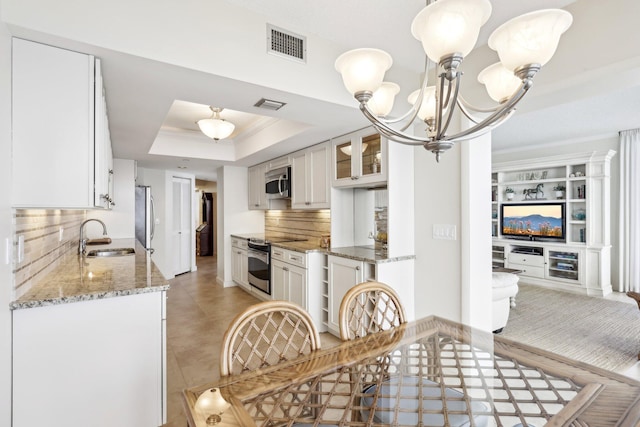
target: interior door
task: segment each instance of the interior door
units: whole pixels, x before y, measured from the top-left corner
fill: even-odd
[[[187,178],[173,177],[173,228],[172,235],[173,239],[174,263],[174,274],[176,275],[191,271],[191,258],[192,250],[191,245],[192,237],[191,208],[192,210],[191,191],[191,180]]]

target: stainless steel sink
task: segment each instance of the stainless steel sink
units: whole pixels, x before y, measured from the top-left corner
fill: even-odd
[[[109,249],[99,249],[91,250],[86,253],[86,257],[111,257],[132,255],[136,253],[133,248],[111,248]]]

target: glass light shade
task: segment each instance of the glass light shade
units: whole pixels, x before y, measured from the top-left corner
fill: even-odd
[[[229,122],[222,119],[216,118],[212,118],[208,119],[202,119],[197,121],[198,126],[203,133],[210,138],[217,140],[224,139],[231,135],[235,128],[235,125]]]
[[[400,92],[400,88],[397,84],[390,82],[383,82],[379,88],[374,92],[372,97],[367,104],[374,114],[381,117],[387,116],[393,108],[395,96]]]
[[[464,57],[468,55],[475,45],[478,37],[480,28],[488,19],[492,10],[490,0],[440,0],[425,7],[413,20],[411,30],[414,37],[422,42],[423,48],[427,56],[432,60],[439,63],[442,57],[455,53],[460,53]]]
[[[546,9],[525,14],[512,19],[503,24],[492,33],[488,41],[489,48],[497,51],[501,61],[506,68],[513,71],[519,67],[531,64],[545,65],[551,58],[555,52],[561,35],[571,26],[573,19],[569,12],[559,9]]]
[[[497,102],[502,102],[507,99],[521,86],[522,82],[514,73],[503,66],[502,63],[498,62],[482,70],[478,76],[478,81],[485,85],[487,91],[490,97]]]
[[[340,147],[340,149],[341,151],[348,156],[351,156],[352,152],[352,145],[346,145],[348,146]],[[361,151],[363,152],[367,149],[368,145],[367,143],[362,143],[362,147]]]
[[[221,414],[231,406],[222,396],[219,389],[213,388],[205,391],[199,396],[195,404],[195,408],[200,411],[203,415],[207,416],[213,414]]]
[[[344,53],[338,57],[335,63],[336,70],[341,73],[344,85],[349,92],[353,95],[358,92],[365,91],[375,92],[379,88],[383,81],[385,72],[392,66],[392,59],[390,55],[382,50],[369,48],[362,48],[349,51]]]
[[[425,89],[421,105],[418,111],[418,117],[422,120],[431,119],[435,118],[436,107],[435,90],[435,86],[429,86],[425,88]],[[407,99],[410,104],[414,105],[418,97],[420,90],[416,90],[409,95]]]

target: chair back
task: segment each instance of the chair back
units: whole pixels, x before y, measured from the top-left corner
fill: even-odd
[[[396,327],[406,322],[406,314],[397,294],[392,288],[381,282],[370,281],[358,284],[349,290],[342,299],[339,314],[340,335],[342,340],[352,340],[369,334]]]
[[[251,306],[237,316],[231,323],[224,335],[221,352],[220,363],[220,372],[221,376],[240,373],[246,370],[252,370],[290,360],[320,348],[320,340],[318,332],[310,316],[304,309],[297,305],[286,301],[265,301]]]

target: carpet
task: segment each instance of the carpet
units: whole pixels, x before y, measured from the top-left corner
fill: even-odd
[[[511,310],[508,322],[501,335],[508,338],[612,371],[623,372],[637,362],[640,349],[640,312],[637,305],[630,299],[632,304],[548,289],[533,285],[519,284],[519,291],[516,298],[516,307]]]

